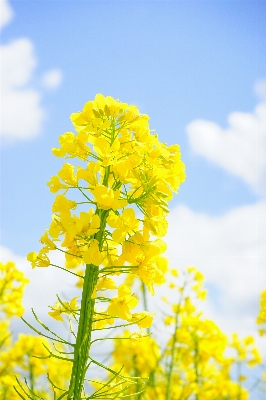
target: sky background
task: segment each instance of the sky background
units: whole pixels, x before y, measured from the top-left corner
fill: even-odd
[[[156,130],[161,141],[181,146],[182,158],[186,165],[187,178],[170,205],[169,233],[167,237],[169,258],[172,266],[182,270],[188,265],[195,265],[204,273],[209,294],[206,311],[226,332],[237,331],[242,334],[254,333],[260,292],[266,285],[266,234],[266,53],[266,1],[260,1],[67,1],[63,0],[9,1],[1,0],[1,102],[2,106],[1,127],[1,251],[3,260],[14,259],[34,283],[27,289],[25,304],[29,310],[38,298],[39,312],[46,318],[48,304],[54,303],[56,292],[71,286],[70,280],[51,270],[31,270],[25,259],[26,253],[40,249],[38,239],[50,222],[53,197],[45,183],[59,170],[62,160],[52,156],[51,148],[58,146],[58,135],[73,130],[69,115],[82,109],[84,103],[94,98],[96,93],[101,93],[138,106],[141,112],[149,115],[151,128]]]

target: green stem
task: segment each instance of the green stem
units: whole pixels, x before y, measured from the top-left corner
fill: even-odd
[[[199,386],[199,367],[198,369],[199,363],[199,350],[198,339],[196,335],[194,337],[195,351],[194,360],[195,370],[196,378],[197,390]],[[196,400],[199,400],[199,397],[198,392],[195,397]]]
[[[170,400],[171,398],[172,385],[173,377],[173,372],[175,353],[175,348],[177,341],[177,334],[179,322],[179,315],[184,293],[186,285],[186,281],[185,280],[180,296],[179,303],[177,306],[175,322],[175,327],[174,331],[172,347],[171,352],[171,359],[168,374],[168,384],[167,391],[166,400]]]
[[[87,371],[87,362],[89,358],[91,343],[92,328],[94,317],[95,298],[91,298],[98,280],[99,270],[99,266],[87,263],[85,272],[81,303],[80,314],[77,336],[74,351],[74,355],[73,364],[67,400],[81,400],[82,392],[84,385],[85,376]],[[106,220],[109,210],[101,210],[97,208],[95,213],[98,214],[101,220],[100,229],[95,235],[95,239],[97,239],[99,244],[99,250],[102,251],[104,239],[104,234],[106,226]],[[103,185],[107,186],[110,171],[110,167],[107,167],[105,173],[103,181]]]
[[[144,310],[147,311],[148,311],[147,293],[146,285],[145,285],[143,281],[142,280],[141,287],[141,288],[143,296],[143,302]],[[151,333],[151,329],[149,328],[147,328],[147,333],[149,334]]]
[[[237,399],[240,400],[241,398],[242,387],[241,386],[242,383],[240,378],[241,376],[241,363],[239,359],[237,362],[238,381],[238,386],[239,384],[238,390],[238,394]]]
[[[77,336],[74,353],[73,367],[70,382],[69,391],[67,399],[70,400],[80,400],[81,396],[86,372],[86,368],[91,342],[91,336],[93,320],[95,299],[91,298],[93,291],[98,279],[99,267],[92,264],[87,264],[85,273],[83,290],[82,295],[80,316]]]
[[[29,372],[30,388],[32,392],[34,392],[35,384],[34,386],[35,381],[34,377],[33,366],[31,362],[29,362]]]
[[[139,379],[136,383],[136,390],[137,400],[141,400],[142,394],[143,393],[139,393],[141,388],[140,382]],[[140,376],[140,371],[138,369],[136,359],[136,355],[134,355],[133,358],[134,374],[136,376]]]
[[[178,319],[179,314],[177,313],[176,312],[175,327],[173,338],[173,342],[171,352],[171,360],[168,375],[168,384],[167,391],[166,400],[170,400],[171,398],[172,383],[173,377],[174,355],[175,357],[175,347],[177,340]]]
[[[147,311],[148,311],[147,297],[146,288],[146,287],[143,281],[142,280],[141,287],[141,288],[143,296],[143,302],[144,310]]]

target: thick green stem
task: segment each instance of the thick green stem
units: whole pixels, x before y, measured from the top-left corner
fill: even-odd
[[[87,364],[91,343],[92,325],[93,323],[95,300],[92,296],[93,292],[98,280],[99,270],[98,266],[91,264],[87,264],[84,279],[84,283],[83,287],[81,305],[77,336],[74,351],[74,357],[72,370],[69,389],[67,400],[80,400],[82,395],[82,391],[84,387],[84,382],[87,369]],[[106,221],[109,211],[96,208],[95,214],[99,215],[101,222],[99,231],[93,236],[98,240],[99,246],[99,250],[102,251],[104,240],[104,236],[106,225]],[[110,172],[110,167],[108,166],[105,171],[103,182],[104,186],[108,187],[108,180]]]
[[[80,314],[77,336],[74,351],[74,357],[72,370],[69,389],[67,400],[81,400],[82,391],[84,386],[84,381],[87,368],[86,369],[91,343],[91,336],[94,313],[95,299],[91,297],[98,280],[99,271],[99,267],[92,264],[87,264],[86,266],[82,296]],[[96,212],[100,217],[101,221],[100,230],[95,234],[95,238],[98,240],[99,246],[99,250],[102,251],[106,221],[108,214],[108,210],[101,210],[97,209]],[[108,173],[106,178],[108,181]]]
[[[82,392],[84,380],[86,372],[86,367],[90,349],[92,326],[93,320],[95,299],[91,299],[98,277],[99,267],[92,264],[87,264],[85,273],[83,291],[82,295],[80,316],[77,336],[74,353],[74,358],[68,396],[68,400],[80,400]]]

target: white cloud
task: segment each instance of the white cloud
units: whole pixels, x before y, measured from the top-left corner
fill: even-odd
[[[62,74],[60,70],[58,69],[53,69],[49,71],[48,71],[43,75],[42,82],[43,86],[48,89],[52,89],[56,88],[61,85],[62,79]]]
[[[261,79],[257,81],[254,86],[254,91],[256,95],[260,98],[264,100],[266,100],[266,79]]]
[[[266,258],[266,202],[260,202],[256,204],[239,207],[222,216],[214,217],[194,212],[185,206],[179,206],[172,210],[169,222],[169,231],[166,240],[168,244],[168,255],[172,268],[183,269],[189,265],[195,266],[203,273],[210,288],[210,294],[207,309],[210,314],[224,330],[246,333],[256,330],[255,323],[259,300],[259,293],[266,288],[266,276],[265,272]]]
[[[37,63],[33,48],[33,43],[28,39],[22,38],[14,41],[6,45],[1,46],[1,80],[2,84],[1,93],[1,102],[2,106],[1,119],[1,133],[5,138],[10,140],[19,139],[26,139],[34,136],[40,132],[44,116],[44,111],[41,105],[41,93],[37,90],[27,86],[32,78]]]
[[[215,123],[207,120],[195,120],[187,126],[187,131],[189,138],[190,144],[194,152],[204,157],[208,160],[216,164],[245,181],[256,193],[265,194],[266,188],[266,102],[260,102],[252,113],[236,112],[230,113],[228,117],[228,129],[223,129]],[[257,92],[262,96],[265,89],[265,81],[260,81],[256,87]]]
[[[38,81],[38,77],[35,76],[37,63],[37,59],[35,55],[34,46],[31,40],[27,38],[20,38],[0,46],[1,56],[1,135],[4,141],[9,142],[24,139],[32,138],[41,132],[42,127],[45,115],[45,111],[42,105],[42,91],[34,87],[33,80]],[[61,84],[62,77],[59,70],[53,70],[45,74],[48,80],[46,87],[57,87]],[[11,19],[12,14],[12,10],[8,3],[2,1],[1,6],[4,10],[2,18],[2,25]]]
[[[0,29],[2,28],[9,23],[12,19],[14,14],[12,9],[9,4],[7,0],[0,0]]]

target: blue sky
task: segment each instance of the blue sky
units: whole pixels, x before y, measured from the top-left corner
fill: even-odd
[[[6,44],[20,37],[28,37],[33,43],[37,64],[27,85],[42,91],[41,107],[45,108],[47,115],[44,122],[40,127],[41,134],[30,140],[17,142],[2,149],[2,170],[5,195],[2,200],[3,213],[2,226],[3,243],[22,254],[31,245],[49,217],[49,195],[45,183],[58,167],[58,161],[51,156],[50,148],[57,145],[57,137],[66,130],[72,129],[69,119],[70,113],[81,109],[83,104],[99,92],[139,106],[142,111],[151,117],[151,125],[159,134],[162,141],[180,144],[187,171],[187,181],[171,204],[185,203],[198,212],[221,213],[234,206],[255,201],[254,194],[249,191],[245,184],[191,153],[185,129],[188,123],[198,118],[211,120],[225,127],[228,113],[234,110],[251,111],[257,102],[252,89],[255,81],[265,76],[265,2],[185,1],[98,1],[10,1],[15,17],[2,31],[2,43]],[[40,87],[42,73],[53,68],[60,68],[64,80],[59,88],[49,92]],[[18,244],[14,239],[15,230],[21,238]]]
[[[194,263],[205,272],[208,285],[218,307],[213,306],[211,313],[226,321],[229,317],[237,324],[243,319],[243,332],[249,329],[257,308],[259,290],[265,285],[262,266],[266,259],[263,247],[265,224],[265,187],[262,183],[266,168],[265,99],[266,58],[265,51],[266,29],[266,3],[262,1],[62,1],[11,1],[2,26],[1,45],[7,60],[3,72],[8,83],[2,99],[6,101],[7,119],[2,123],[1,170],[1,243],[5,254],[12,254],[20,260],[30,251],[38,249],[38,239],[49,224],[51,215],[50,207],[53,200],[46,183],[59,168],[62,161],[51,154],[51,147],[57,147],[57,136],[68,130],[73,130],[68,115],[79,110],[98,93],[115,97],[124,102],[136,104],[142,112],[149,115],[151,127],[156,130],[162,142],[180,144],[183,158],[186,165],[187,179],[171,204],[172,214],[169,233],[169,258],[181,268],[188,263]],[[8,104],[10,92],[15,100],[18,92],[22,93],[21,99]],[[256,278],[253,286],[248,284],[252,276]],[[246,298],[245,312],[240,306]],[[229,279],[232,283],[231,291],[227,288]],[[243,281],[240,285],[238,276],[242,276]]]

